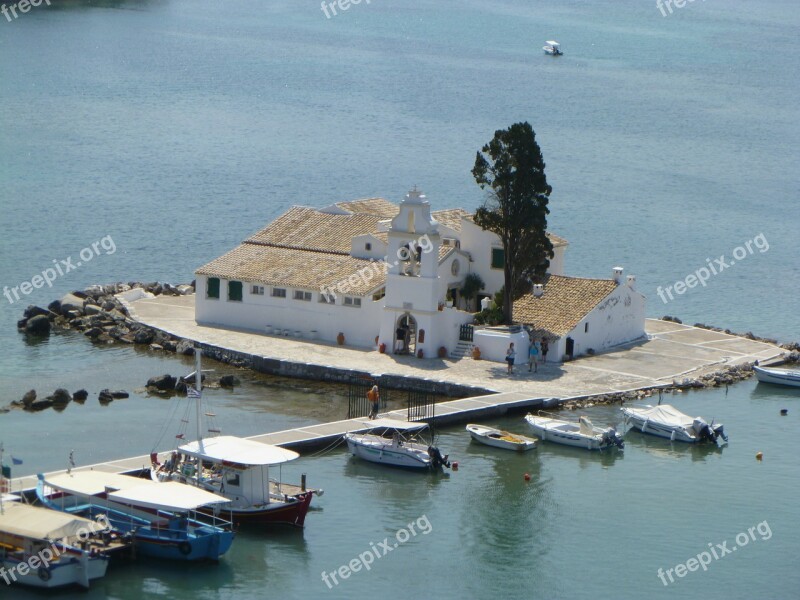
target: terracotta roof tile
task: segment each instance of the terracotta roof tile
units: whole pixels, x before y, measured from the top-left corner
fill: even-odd
[[[336,206],[352,213],[367,214],[381,217],[383,219],[389,219],[395,217],[399,211],[399,207],[385,199],[381,198],[369,198],[357,200],[336,203]]]
[[[548,275],[544,282],[544,294],[537,298],[530,292],[514,302],[512,321],[527,324],[540,331],[544,331],[559,337],[566,335],[596,306],[618,286],[613,280],[601,279],[593,279]]]
[[[198,269],[195,274],[217,277],[224,279],[261,283],[265,285],[312,290],[326,286],[331,287],[364,269],[363,275],[346,293],[361,296],[385,283],[385,274],[381,267],[371,267],[370,261],[337,254],[284,248],[249,243],[245,243]]]
[[[457,231],[461,231],[461,221],[463,216],[469,216],[469,212],[461,208],[457,208],[453,209],[449,209],[434,211],[431,212],[432,217],[438,222],[451,229]]]

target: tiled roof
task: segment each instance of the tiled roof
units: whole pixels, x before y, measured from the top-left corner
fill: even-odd
[[[363,269],[364,277],[358,277],[358,282],[346,293],[361,296],[385,283],[385,274],[382,268],[376,267],[370,268],[370,261],[337,254],[275,247],[249,243],[245,243],[198,269],[195,274],[217,277],[225,279],[260,283],[271,286],[307,289],[319,289],[323,286],[334,286]]]
[[[351,239],[356,236],[374,232],[381,217],[375,215],[362,213],[343,215],[324,213],[312,208],[295,206],[267,226],[246,240],[246,242],[288,248],[344,254],[350,255],[351,247]]]
[[[565,239],[559,236],[548,231],[546,234],[550,240],[554,247],[564,246],[569,245],[569,242]],[[464,217],[473,222],[474,224],[474,214],[465,212]]]
[[[546,332],[558,337],[565,336],[596,306],[618,286],[613,280],[577,278],[554,275],[549,275],[545,278],[543,295],[537,298],[532,293],[528,293],[514,302],[512,321],[529,325],[536,330]]]
[[[469,216],[469,212],[461,208],[434,211],[431,212],[431,215],[436,221],[449,228],[456,231],[461,231],[461,219],[465,216]]]
[[[354,213],[367,214],[381,217],[383,219],[392,218],[396,216],[399,211],[399,207],[385,199],[381,198],[370,198],[336,203],[336,206],[344,210]]]

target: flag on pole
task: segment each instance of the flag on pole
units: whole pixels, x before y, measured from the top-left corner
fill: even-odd
[[[15,465],[22,465],[24,460],[16,458],[12,455],[11,460],[12,458],[12,464]]]

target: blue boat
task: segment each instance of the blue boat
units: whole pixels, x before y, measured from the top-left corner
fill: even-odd
[[[38,474],[37,495],[42,504],[53,509],[92,519],[102,516],[108,520],[113,528],[123,534],[132,533],[136,554],[163,559],[188,561],[205,560],[218,560],[231,546],[234,536],[231,522],[213,515],[207,516],[198,513],[199,508],[227,503],[228,499],[195,487],[175,482],[159,483],[130,476],[90,471],[84,471],[46,477]]]

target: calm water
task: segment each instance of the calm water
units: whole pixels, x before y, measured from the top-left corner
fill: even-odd
[[[182,373],[189,363],[120,346],[99,350],[73,334],[27,345],[13,327],[26,303],[44,304],[70,289],[115,280],[191,280],[193,269],[225,251],[294,203],[316,205],[379,194],[397,202],[411,185],[419,184],[436,207],[477,207],[483,198],[470,174],[474,153],[499,128],[527,119],[537,132],[553,187],[551,228],[571,241],[566,270],[575,275],[606,276],[617,263],[636,275],[651,316],[669,314],[786,340],[800,340],[798,241],[798,15],[794,1],[690,3],[665,19],[652,2],[458,2],[375,0],[326,19],[317,2],[168,1],[71,3],[37,7],[9,23],[0,16],[0,231],[0,286],[16,286],[109,235],[116,246],[13,304],[0,296],[0,404],[18,398],[28,389],[87,388],[91,399],[60,413],[0,415],[0,440],[25,462],[18,473],[63,467],[71,447],[82,464],[149,452],[180,406],[139,394],[101,409],[95,395],[103,387],[134,390],[158,372]],[[431,596],[450,598],[489,595],[635,598],[660,595],[793,598],[799,595],[798,534],[797,394],[747,383],[728,390],[676,396],[678,407],[724,421],[732,441],[722,452],[688,448],[630,434],[624,457],[590,455],[550,446],[519,457],[472,446],[461,428],[441,432],[440,445],[463,465],[448,477],[391,472],[353,462],[340,450],[318,458],[304,457],[295,469],[326,489],[304,531],[274,535],[243,533],[221,565],[208,569],[144,563],[115,571],[84,598],[258,598],[267,596],[348,598],[379,590],[388,597]],[[242,388],[208,393],[224,431],[245,435],[343,416],[343,389],[244,375]],[[655,572],[673,566],[766,520],[773,533],[664,588]],[[320,578],[423,515],[432,527],[329,591]],[[663,304],[657,292],[759,236],[766,241],[707,283]],[[553,37],[563,42],[565,57],[544,57],[539,47]],[[596,421],[618,421],[616,408],[593,409]],[[497,423],[524,433],[519,416]]]

